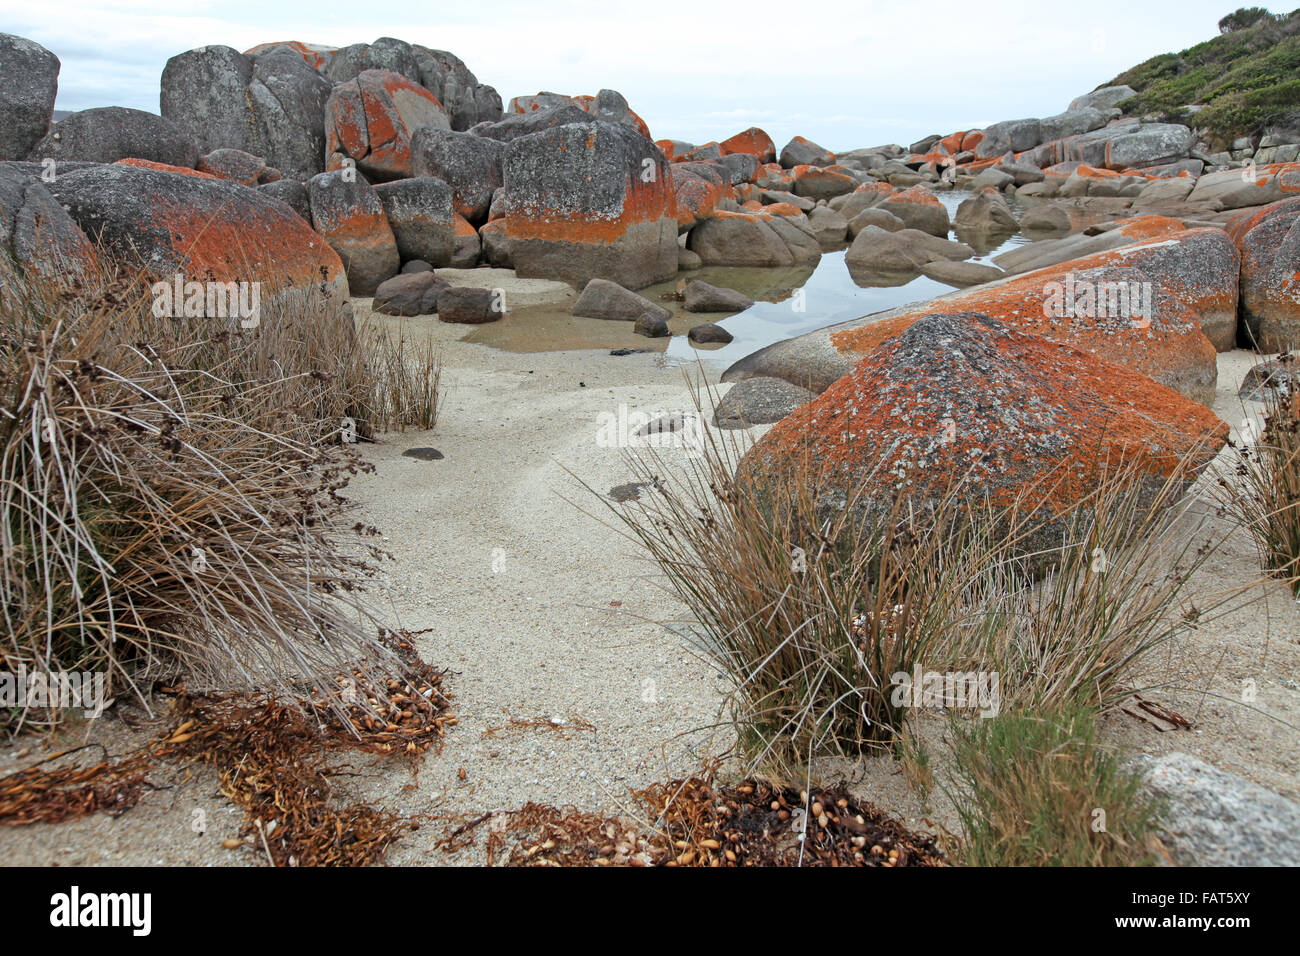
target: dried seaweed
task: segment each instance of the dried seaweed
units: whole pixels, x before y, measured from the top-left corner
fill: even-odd
[[[57,823],[100,812],[116,816],[135,806],[146,784],[146,774],[150,761],[148,754],[138,754],[116,763],[105,760],[91,766],[65,766],[43,771],[39,766],[27,768],[0,779],[0,825],[19,826],[35,823]]]
[[[338,698],[304,697],[290,700],[246,694],[191,694],[183,686],[162,689],[173,696],[174,727],[119,762],[44,770],[30,768],[0,779],[0,824],[59,822],[95,812],[120,813],[134,805],[147,782],[144,775],[157,760],[190,760],[212,767],[219,775],[222,792],[248,815],[241,832],[247,844],[277,866],[361,866],[378,862],[390,844],[415,825],[412,820],[359,802],[337,807],[329,779],[337,773],[327,762],[339,750],[359,750],[412,761],[431,748],[440,749],[447,728],[457,722],[449,711],[450,697],[442,688],[444,674],[419,659],[406,632],[389,632],[381,638],[402,662],[401,677],[375,678],[362,667],[336,679]]]
[[[655,825],[648,827],[570,807],[558,808],[529,802],[518,811],[490,813],[459,823],[438,845],[445,853],[456,853],[472,843],[474,830],[489,823],[486,851],[490,866],[505,848],[505,862],[517,866],[941,866],[947,863],[932,836],[916,833],[871,805],[858,802],[841,787],[818,789],[807,795],[751,778],[731,787],[715,784],[713,767],[700,774],[637,791],[632,795]]]

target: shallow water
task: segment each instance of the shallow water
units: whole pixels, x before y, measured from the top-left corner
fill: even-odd
[[[675,279],[639,290],[639,294],[672,310],[671,339],[648,339],[632,332],[632,323],[573,317],[566,307],[542,306],[510,312],[501,321],[475,328],[463,340],[512,351],[527,352],[569,349],[644,349],[664,352],[668,365],[694,364],[697,360],[725,366],[764,346],[819,328],[952,292],[954,287],[919,275],[894,285],[861,285],[852,278],[845,263],[846,246],[824,253],[815,268],[761,268],[707,267],[678,275]],[[742,292],[757,301],[749,310],[731,315],[686,313],[672,295],[680,279],[696,279]],[[948,236],[972,245],[978,252],[969,262],[990,263],[993,256],[1030,240],[1019,234],[995,238],[996,246],[961,231]],[[690,327],[712,321],[726,328],[735,338],[725,346],[696,347],[685,336]],[[971,192],[954,190],[935,193],[952,215]],[[1021,204],[1012,196],[1010,205],[1019,216]]]

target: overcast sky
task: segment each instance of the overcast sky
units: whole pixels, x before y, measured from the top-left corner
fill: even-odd
[[[1091,0],[1087,4],[938,0],[917,4],[891,2],[738,3],[697,0],[675,3],[616,0],[541,3],[500,0],[469,4],[425,4],[422,12],[404,4],[309,2],[102,0],[53,4],[0,0],[0,30],[37,40],[62,59],[57,108],[71,110],[115,104],[157,112],[160,74],[168,57],[193,47],[221,43],[243,50],[261,42],[294,39],[337,46],[391,36],[456,53],[504,98],[545,90],[573,94],[617,88],[648,124],[654,137],[705,142],[757,124],[767,130],[779,146],[798,133],[834,150],[913,140],[1006,119],[1057,113],[1073,98],[1157,53],[1180,50],[1217,34],[1217,19],[1240,4],[1235,0]]]

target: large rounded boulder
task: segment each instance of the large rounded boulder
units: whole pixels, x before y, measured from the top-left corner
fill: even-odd
[[[46,134],[50,126],[55,102],[60,63],[55,55],[35,42],[7,33],[0,34],[0,161],[23,160]]]
[[[150,276],[168,283],[180,275],[185,281],[256,284],[261,310],[312,309],[328,322],[351,317],[343,266],[337,254],[287,205],[257,190],[190,171],[189,175],[143,165],[119,163],[61,174],[49,189],[87,235],[129,263],[145,268]]]
[[[810,463],[821,509],[842,510],[850,501],[865,521],[887,515],[900,494],[922,509],[942,498],[953,482],[963,482],[963,497],[1004,507],[1020,503],[1028,491],[1046,521],[1039,535],[1023,543],[1028,552],[1053,545],[1053,518],[1095,488],[1108,467],[1128,466],[1152,486],[1162,485],[1186,454],[1208,462],[1227,439],[1228,427],[1207,409],[1137,373],[1067,346],[1021,333],[981,313],[926,314],[900,334],[881,343],[823,394],[785,417],[746,454],[740,475],[792,473]]]
[[[414,176],[439,178],[450,186],[456,212],[470,222],[481,223],[487,219],[494,194],[503,184],[502,162],[506,144],[490,138],[439,128],[427,127],[415,131],[411,141],[412,164]]]
[[[382,282],[399,273],[400,259],[397,243],[380,197],[365,179],[350,169],[317,174],[308,181],[307,186],[312,226],[338,255],[345,268],[349,287],[354,295],[371,296]]]
[[[506,225],[516,272],[521,276],[563,279],[578,288],[594,277],[606,278],[633,289],[671,278],[677,272],[677,222],[674,195],[664,155],[651,141],[625,125],[592,119],[582,123],[559,126],[511,141],[502,160],[507,200]]]
[[[51,278],[86,274],[95,259],[94,251],[83,232],[36,175],[17,164],[0,163],[0,254],[9,258],[24,272],[31,270]]]
[[[449,120],[441,104],[430,92],[400,73],[386,70],[367,69],[354,79],[334,86],[326,105],[326,145],[330,168],[338,168],[349,158],[373,182],[412,176],[411,136],[420,128],[450,129]]]
[[[1293,199],[1268,205],[1264,209],[1242,214],[1228,224],[1228,233],[1240,250],[1240,293],[1245,340],[1265,352],[1278,352],[1300,347],[1300,199]]]
[[[125,158],[137,158],[174,166],[194,168],[199,156],[199,147],[183,128],[162,116],[138,110],[120,107],[105,107],[79,111],[56,123],[31,151],[31,160],[44,160],[112,163]]]
[[[161,115],[179,127],[206,153],[223,147],[248,151],[252,144],[254,124],[252,105],[246,93],[253,78],[254,59],[228,46],[208,45],[170,57],[163,69],[160,92]]]

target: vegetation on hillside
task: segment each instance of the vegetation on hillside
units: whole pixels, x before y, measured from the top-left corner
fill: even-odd
[[[1129,115],[1157,114],[1207,130],[1207,140],[1216,148],[1227,148],[1236,137],[1258,134],[1266,125],[1300,126],[1300,10],[1274,16],[1258,8],[1243,8],[1220,20],[1221,35],[1176,54],[1161,54],[1123,73],[1104,85],[1128,85],[1139,92],[1120,106]],[[1187,106],[1203,107],[1193,113]]]

